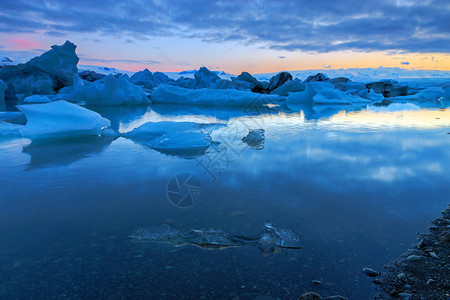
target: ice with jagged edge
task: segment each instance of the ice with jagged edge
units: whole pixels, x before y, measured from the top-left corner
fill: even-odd
[[[22,135],[27,137],[34,138],[67,137],[72,136],[99,135],[102,133],[102,129],[110,126],[110,121],[102,117],[100,114],[77,105],[66,101],[56,101],[51,103],[41,104],[35,104],[21,105],[17,106],[26,116],[28,121],[24,127],[20,130]]]
[[[171,154],[198,155],[203,154],[204,152],[213,142],[210,136],[211,132],[227,125],[220,123],[208,123],[182,122],[164,121],[162,122],[149,122],[144,124],[128,133],[123,134],[123,136],[144,144],[154,149]]]
[[[182,104],[212,106],[235,106],[244,107],[258,103],[276,103],[284,101],[285,97],[277,95],[260,94],[251,92],[232,89],[212,89],[208,88],[196,89],[195,90],[168,85],[161,85],[151,95],[152,102],[157,103]]]

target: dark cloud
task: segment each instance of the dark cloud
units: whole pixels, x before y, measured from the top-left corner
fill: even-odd
[[[32,0],[16,0],[3,3],[0,13],[0,32],[13,33],[45,31],[49,35],[57,37],[71,33],[86,33],[108,35],[143,40],[160,36],[169,36],[200,39],[207,42],[219,43],[229,41],[234,41],[261,46],[269,49],[314,52],[326,52],[343,50],[372,51],[376,50],[401,52],[433,52],[450,53],[450,2],[439,0],[416,1],[412,0],[393,1],[389,0],[344,0],[340,1],[318,0],[312,1],[306,0],[260,1],[222,0],[218,1],[200,0],[147,1],[143,0],[118,1],[112,0]]]
[[[407,61],[402,61],[401,64],[404,65],[408,65],[411,63]]]
[[[279,59],[285,59],[287,57],[283,56],[278,56]]]

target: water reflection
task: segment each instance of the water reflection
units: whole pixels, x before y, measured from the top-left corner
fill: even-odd
[[[23,153],[27,154],[32,158],[28,165],[27,170],[48,167],[56,167],[67,166],[81,159],[101,153],[116,139],[113,137],[109,137],[90,136],[86,137],[61,139],[41,139],[32,141],[31,143],[23,148]]]

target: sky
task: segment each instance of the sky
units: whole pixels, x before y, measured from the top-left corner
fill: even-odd
[[[450,0],[338,0],[282,0],[278,1],[254,0],[227,0],[223,1],[203,0],[130,0],[126,1],[106,0],[0,0],[0,56],[7,56],[18,62],[23,62],[46,51],[54,44],[60,45],[69,40],[77,45],[77,53],[80,58],[80,64],[114,67],[121,70],[136,71],[147,68],[153,71],[178,71],[198,68],[202,66],[235,74],[245,71],[252,73],[263,73],[294,70],[339,68],[396,67],[411,69],[450,70]]]

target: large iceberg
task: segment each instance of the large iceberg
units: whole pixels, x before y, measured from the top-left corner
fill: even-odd
[[[143,70],[134,74],[130,77],[131,82],[132,82],[137,85],[141,85],[149,89],[153,89],[155,85],[155,83],[152,72],[147,69]]]
[[[8,88],[6,91],[6,101],[18,101],[17,94],[27,96],[35,94],[46,95],[50,95],[54,94],[60,89],[65,86],[72,85],[72,81],[73,75],[77,73],[77,68],[78,58],[75,52],[76,46],[67,40],[62,46],[58,46],[54,45],[50,51],[46,52],[40,56],[32,59],[28,63],[11,66],[6,66],[0,69],[0,78],[7,84]]]
[[[216,81],[220,79],[220,78],[216,73],[212,72],[205,67],[201,67],[198,72],[197,71],[194,75],[195,79],[195,88],[208,88],[212,86]]]
[[[111,74],[102,79],[91,83],[80,79],[77,74],[74,77],[74,90],[67,95],[67,100],[78,102],[83,102],[89,105],[133,105],[150,104],[150,101],[141,88],[135,85],[123,76],[116,78]]]
[[[245,107],[254,104],[264,104],[277,103],[283,101],[285,98],[278,95],[266,95],[253,93],[249,91],[243,91],[231,89],[225,89],[221,90],[215,89],[197,89],[193,90],[169,85],[162,85],[155,89],[151,96],[152,102],[157,103],[185,104],[215,106],[241,106]]]
[[[104,118],[97,113],[74,104],[64,101],[56,101],[45,104],[36,104],[22,105],[16,106],[26,115],[28,122],[21,131],[22,135],[33,138],[62,137],[68,137],[90,135],[97,135],[101,134],[102,130],[110,125],[110,121]]]

